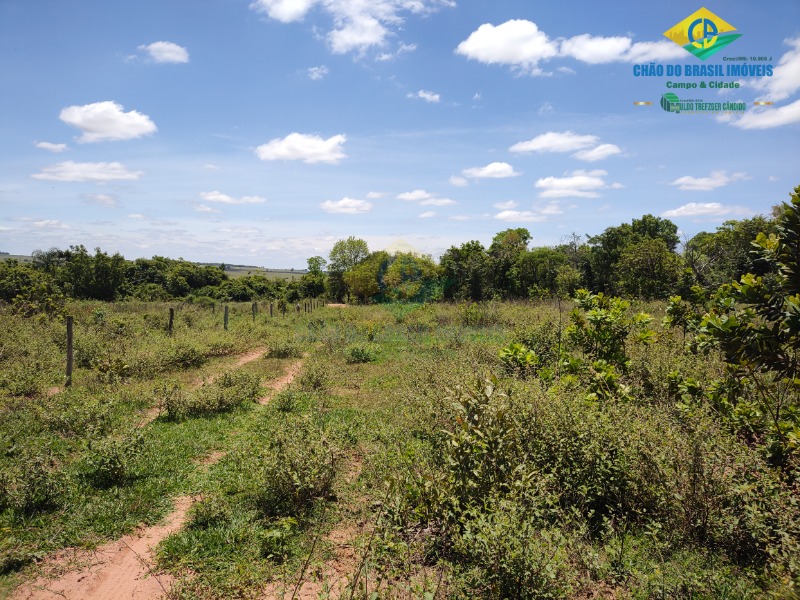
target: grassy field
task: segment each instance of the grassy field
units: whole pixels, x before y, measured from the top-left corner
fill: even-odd
[[[250,304],[232,305],[229,330],[224,331],[221,312],[189,305],[178,308],[172,335],[167,332],[168,304],[75,303],[67,311],[76,317],[74,386],[64,390],[64,323],[0,313],[9,333],[0,338],[0,598],[51,568],[57,552],[65,548],[92,548],[167,517],[180,497],[190,499],[185,525],[158,544],[155,568],[172,575],[171,598],[723,598],[792,597],[800,570],[800,496],[791,476],[770,467],[757,443],[732,433],[711,407],[691,400],[685,381],[708,382],[720,376],[721,364],[713,355],[701,359],[685,351],[682,333],[662,329],[663,305],[640,306],[655,318],[631,322],[621,339],[623,356],[593,357],[597,350],[566,331],[572,304],[394,305],[319,309],[309,314],[252,317]]]

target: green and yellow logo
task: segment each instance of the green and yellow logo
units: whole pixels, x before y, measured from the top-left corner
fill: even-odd
[[[707,9],[703,7],[663,33],[665,36],[688,51],[701,60],[705,60],[731,43],[741,36],[741,34],[730,33],[737,29]]]

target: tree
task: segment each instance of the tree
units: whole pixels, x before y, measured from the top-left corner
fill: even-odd
[[[488,251],[493,290],[496,295],[503,297],[511,297],[523,295],[528,291],[520,289],[518,275],[515,268],[520,256],[526,251],[531,238],[530,232],[524,228],[517,228],[504,230],[495,235]]]
[[[766,272],[762,277],[748,272],[737,282],[722,286],[715,297],[713,306],[700,323],[700,345],[713,344],[721,349],[731,375],[740,387],[749,385],[757,404],[757,411],[747,407],[738,390],[723,406],[730,408],[731,418],[741,419],[742,415],[749,416],[748,424],[750,428],[761,426],[767,433],[772,459],[783,465],[789,454],[800,449],[800,413],[798,399],[800,395],[800,283],[800,185],[791,193],[791,203],[783,205],[775,224],[775,233],[759,233],[753,244],[755,257],[762,261]]]
[[[454,246],[445,251],[440,260],[444,281],[444,298],[451,299],[481,301],[487,297],[489,285],[489,272],[488,257],[482,244],[477,241],[470,241],[458,247]]]
[[[325,294],[326,282],[326,277],[323,271],[327,263],[323,257],[315,256],[307,259],[308,267],[308,272],[301,277],[300,284],[300,291],[304,298],[316,298]]]
[[[677,234],[677,226],[669,220],[647,214],[639,219],[633,219],[631,223],[607,228],[603,233],[596,236],[589,237],[588,241],[591,247],[591,251],[587,275],[588,282],[592,288],[598,291],[617,293],[616,285],[619,280],[616,274],[616,266],[626,248],[645,239],[661,239],[668,250],[673,253],[679,241]]]
[[[383,290],[383,276],[388,266],[390,259],[389,255],[382,250],[371,254],[343,275],[344,281],[350,293],[355,295],[359,303],[367,303],[380,295]]]
[[[398,253],[392,259],[383,277],[386,296],[392,300],[415,301],[425,301],[437,298],[441,293],[440,268],[428,257],[419,257],[409,253]]]
[[[616,267],[617,279],[616,287],[624,294],[649,300],[654,299],[665,299],[677,291],[682,269],[682,260],[678,255],[670,251],[663,238],[652,238],[648,237],[632,244],[623,250]]]
[[[351,270],[369,255],[369,250],[367,244],[364,240],[351,236],[345,240],[340,240],[335,243],[329,255],[328,295],[335,300],[343,300],[349,293],[344,277],[344,273]]]
[[[556,291],[556,280],[558,269],[568,263],[568,257],[564,254],[551,248],[542,247],[533,249],[529,252],[524,252],[519,256],[516,265],[517,282],[516,286],[522,294],[528,297],[543,295],[554,295]]]

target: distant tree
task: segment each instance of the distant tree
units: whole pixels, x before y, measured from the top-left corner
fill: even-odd
[[[776,219],[757,216],[749,219],[725,221],[714,233],[700,232],[685,244],[684,257],[687,264],[699,284],[710,290],[715,290],[721,285],[732,280],[737,280],[744,274],[764,275],[769,267],[753,250],[752,243],[761,232],[769,235],[776,232]]]
[[[487,297],[490,284],[490,277],[488,256],[480,241],[471,241],[463,244],[459,247],[453,246],[442,255],[440,262],[444,279],[444,297],[448,299],[467,299],[475,301],[481,301]]]
[[[526,295],[527,290],[522,291],[516,267],[521,255],[526,252],[531,238],[530,232],[524,228],[516,228],[503,231],[496,234],[488,250],[490,270],[492,281],[493,294],[505,298]]]
[[[301,277],[300,283],[301,293],[303,297],[310,298],[316,298],[321,296],[325,293],[326,287],[326,276],[323,270],[326,264],[325,259],[319,256],[315,256],[307,259],[308,265],[308,272]]]
[[[569,259],[565,254],[555,249],[540,247],[520,254],[516,264],[517,284],[520,294],[527,297],[545,294],[551,296],[556,294],[557,288],[556,281],[558,270],[561,266],[568,265]]]
[[[367,244],[364,240],[351,236],[345,240],[340,240],[335,243],[329,254],[327,292],[332,299],[339,301],[345,299],[349,291],[344,278],[344,273],[351,270],[369,255],[369,250]]]
[[[428,257],[421,257],[408,253],[398,253],[393,257],[383,277],[383,281],[387,298],[392,300],[413,301],[426,301],[441,298],[441,287],[440,268]]]
[[[678,286],[683,266],[683,262],[680,256],[669,250],[663,238],[659,237],[647,237],[630,245],[623,250],[616,266],[617,281],[615,287],[625,295],[647,299],[665,299],[678,291]]]
[[[370,254],[366,259],[361,261],[351,269],[344,273],[344,281],[350,293],[355,296],[358,302],[365,303],[378,299],[383,291],[383,276],[387,269],[390,261],[390,256],[384,250]]]

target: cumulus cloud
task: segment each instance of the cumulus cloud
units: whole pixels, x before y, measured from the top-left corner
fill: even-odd
[[[111,208],[116,208],[119,206],[116,196],[109,194],[84,194],[81,196],[87,203],[91,204],[103,206]]]
[[[323,210],[329,213],[338,214],[360,214],[368,212],[373,208],[373,204],[367,201],[345,197],[338,201],[326,201],[320,204]]]
[[[510,210],[514,209],[518,207],[518,203],[514,201],[508,201],[496,203],[492,206],[500,210]]]
[[[67,161],[50,166],[42,168],[41,172],[33,175],[33,178],[42,180],[72,182],[87,182],[104,183],[112,181],[129,180],[138,180],[143,173],[142,171],[129,171],[125,166],[118,162],[79,163],[71,161]]]
[[[440,95],[436,93],[424,90],[420,90],[416,93],[411,93],[407,94],[407,97],[412,98],[419,98],[424,100],[430,103],[440,103]]]
[[[172,63],[177,64],[189,62],[189,54],[186,48],[172,42],[164,41],[158,41],[147,45],[140,45],[138,49],[146,53],[150,59],[157,63]]]
[[[613,144],[606,143],[598,145],[594,148],[580,151],[574,154],[574,157],[587,162],[593,162],[604,159],[617,154],[621,153],[621,149]]]
[[[545,198],[577,197],[590,198],[599,197],[598,191],[608,186],[603,178],[608,174],[603,170],[595,170],[591,171],[577,170],[560,177],[545,177],[536,181],[535,188],[542,190],[538,196]]]
[[[644,42],[634,42],[628,36],[613,36],[607,37],[582,34],[566,39],[552,39],[532,21],[515,19],[496,26],[488,23],[482,25],[457,46],[456,53],[485,64],[509,65],[514,70],[534,75],[549,75],[539,64],[559,57],[572,58],[587,64],[600,64],[614,62],[643,62],[672,59],[685,59],[685,51],[670,41]]]
[[[688,203],[675,209],[668,210],[662,213],[662,216],[669,218],[692,217],[722,217],[731,215],[746,216],[754,214],[754,212],[744,207],[736,206],[728,206],[716,202],[712,203]]]
[[[795,123],[800,123],[800,99],[789,104],[779,107],[766,107],[753,109],[748,111],[741,117],[731,121],[731,124],[742,129],[767,129],[789,125]]]
[[[509,65],[534,74],[541,74],[539,63],[559,55],[557,44],[553,41],[531,21],[517,19],[508,21],[500,25],[483,24],[458,45],[455,52],[470,59],[487,64]]]
[[[773,76],[750,79],[742,82],[748,86],[764,93],[759,99],[778,101],[788,98],[800,88],[800,37],[783,41],[792,48],[782,56],[773,70]]]
[[[441,198],[434,194],[422,189],[417,189],[412,191],[402,193],[397,195],[396,198],[403,201],[411,202],[415,202],[422,206],[448,206],[457,204],[457,202],[448,198]]]
[[[547,216],[542,214],[531,211],[503,210],[495,215],[494,218],[498,220],[510,222],[542,222],[547,220]]]
[[[366,194],[367,199],[379,199],[383,197],[384,197],[385,193],[381,192],[378,192],[372,191]]]
[[[725,171],[714,171],[707,177],[682,176],[669,184],[675,186],[684,191],[711,191],[737,181],[749,179],[746,173],[742,172],[736,172],[728,176]]]
[[[433,211],[427,211],[418,215],[419,218],[430,218],[435,217],[437,213]]]
[[[256,148],[256,154],[263,161],[286,160],[301,160],[306,163],[311,164],[322,163],[337,164],[346,157],[342,147],[346,140],[346,135],[340,134],[324,139],[319,136],[293,132],[284,138],[276,138]]]
[[[37,142],[35,145],[37,148],[46,150],[55,153],[60,153],[68,149],[67,144],[62,143],[56,144],[58,143],[42,142]]]
[[[329,73],[329,69],[324,65],[320,65],[318,66],[312,67],[307,70],[308,77],[312,80],[321,80]]]
[[[559,153],[585,149],[598,143],[598,137],[593,135],[582,135],[569,131],[565,132],[548,132],[537,136],[530,140],[516,143],[509,148],[510,152],[520,153],[541,152],[539,153],[550,152]]]
[[[456,6],[453,0],[255,0],[250,4],[251,8],[265,14],[269,17],[284,23],[301,21],[312,8],[317,7],[332,18],[333,26],[325,37],[332,52],[341,54],[353,51],[363,52],[372,47],[382,47],[386,45],[386,38],[396,30],[400,29],[404,21],[403,13],[424,14],[437,10],[441,7]],[[413,49],[413,45],[401,44],[397,54]],[[385,60],[393,55],[385,52],[380,55]]]
[[[552,201],[544,205],[535,207],[533,210],[516,211],[517,203],[513,202],[498,203],[493,206],[501,210],[493,217],[497,220],[512,222],[543,222],[547,221],[549,217],[564,213],[557,201]]]
[[[622,152],[617,145],[606,143],[598,144],[599,138],[594,135],[585,135],[577,134],[571,131],[561,132],[555,132],[551,131],[537,136],[530,140],[516,143],[509,148],[510,152],[521,153],[529,153],[534,152],[543,153],[547,152],[554,153],[560,153],[578,151],[572,156],[580,160],[591,162],[601,160]]]
[[[519,176],[521,173],[515,171],[510,164],[503,162],[493,162],[483,167],[479,167],[464,169],[461,174],[471,179],[494,178],[507,178]]]
[[[209,192],[203,192],[199,194],[202,199],[208,202],[227,204],[231,205],[252,204],[257,204],[266,202],[265,198],[258,196],[245,196],[238,198],[232,197],[217,191],[213,191]]]
[[[463,177],[453,175],[449,179],[449,183],[454,186],[459,187],[465,187],[469,185],[468,180]]]
[[[157,127],[149,117],[134,110],[125,113],[123,106],[113,101],[104,101],[81,106],[72,106],[62,109],[59,117],[63,122],[82,131],[83,135],[77,140],[82,143],[91,143],[105,141],[116,141],[134,139],[157,132]]]
[[[418,201],[433,198],[435,194],[432,194],[422,189],[418,189],[411,191],[402,193],[397,195],[397,199],[407,201]]]

